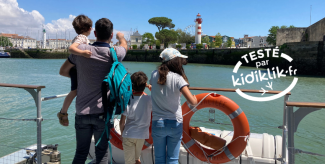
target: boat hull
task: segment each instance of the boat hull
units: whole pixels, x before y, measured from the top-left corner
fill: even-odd
[[[259,164],[274,163],[279,164],[282,162],[274,160],[274,158],[281,158],[282,150],[282,137],[278,135],[274,136],[266,133],[260,134],[255,133],[251,133],[248,143],[245,149],[240,156],[242,161],[244,163],[249,163],[254,161],[255,164]],[[181,146],[179,156],[179,163],[200,164],[204,164],[207,162],[203,162],[198,159],[194,157],[189,153],[187,151],[183,146]],[[233,135],[233,131],[225,131],[214,129],[209,129],[202,127],[200,127],[202,131],[207,132],[214,135],[219,136],[227,141],[227,145],[231,142]],[[153,164],[154,158],[154,150],[153,152],[154,147],[151,146],[146,149],[142,151],[140,159],[142,163]],[[113,145],[112,146],[112,150],[113,162],[119,164],[125,163],[124,160],[124,152]],[[91,144],[90,150],[89,152],[88,159],[95,161],[95,142],[93,137]],[[240,157],[236,157],[238,158],[226,163],[229,164],[239,164]],[[114,129],[119,132],[118,126]],[[110,156],[108,159],[110,160]]]

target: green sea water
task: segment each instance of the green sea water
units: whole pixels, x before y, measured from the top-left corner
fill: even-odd
[[[24,84],[35,85],[43,85],[47,87],[42,90],[42,97],[68,93],[70,90],[70,79],[59,75],[59,69],[65,60],[61,59],[0,59],[0,83]],[[59,144],[59,150],[62,152],[62,164],[71,163],[75,152],[75,131],[74,126],[75,100],[68,110],[69,115],[70,125],[67,127],[62,127],[57,119],[56,114],[61,108],[64,98],[56,99],[42,102],[42,115],[44,119],[42,123],[42,144]],[[247,100],[232,92],[216,92],[233,100],[242,108],[246,115],[250,124],[252,133],[268,133],[274,135],[282,135],[282,130],[275,127],[282,125],[284,97],[268,102],[255,102]],[[36,143],[36,123],[31,121],[13,121],[0,119],[0,157]],[[296,148],[307,151],[325,154],[325,108],[308,115],[299,125],[297,133],[295,135],[295,144]],[[234,66],[199,64],[189,64],[184,67],[187,76],[192,87],[234,88],[231,77]],[[36,117],[36,109],[35,104],[30,94],[22,89],[4,88],[0,86],[0,118],[4,118],[27,119]],[[293,94],[289,97],[289,101],[315,102],[325,102],[325,77],[309,77],[295,76],[299,79],[297,84],[291,92]],[[146,73],[149,78],[152,71],[156,69],[159,63],[139,62],[123,62],[130,72],[142,71]],[[292,75],[272,80],[273,86],[273,90],[283,90],[289,86],[293,79]],[[296,154],[296,163],[324,163],[325,158],[301,154]],[[193,122],[190,125],[223,130],[233,130],[232,126],[220,125],[208,123]],[[252,84],[246,84],[239,88],[246,89],[266,89],[267,82],[256,82]],[[208,121],[209,117],[208,109],[198,111],[191,120],[199,120]],[[225,123],[231,123],[228,117],[218,110],[215,115],[216,122]],[[240,67],[240,73],[248,74],[256,68],[248,67]],[[193,94],[205,93],[211,91],[192,91]],[[264,95],[253,93],[248,95],[264,97],[269,95]],[[182,103],[186,102],[183,97]],[[144,91],[150,94],[149,90]]]

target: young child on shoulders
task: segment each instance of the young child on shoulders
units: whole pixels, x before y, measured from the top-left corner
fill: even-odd
[[[145,140],[149,138],[149,129],[151,118],[152,105],[151,100],[151,96],[147,95],[143,92],[147,84],[148,79],[145,73],[139,71],[131,75],[133,94],[134,98],[130,98],[130,104],[124,112],[121,117],[120,124],[121,133],[123,138],[123,143],[122,143],[124,151],[125,164],[140,164],[140,156]]]
[[[77,48],[80,44],[89,44],[89,40],[88,40],[87,36],[89,36],[91,32],[93,22],[90,18],[84,15],[80,15],[76,17],[72,23],[73,26],[75,30],[78,35],[73,39],[72,44],[69,48],[69,52],[75,55],[82,56],[88,58],[92,57],[91,56],[91,51],[87,50],[81,50]],[[71,67],[69,74],[70,74],[71,82],[71,90],[70,92],[65,99],[63,105],[61,109],[57,114],[57,116],[59,119],[60,124],[64,126],[68,126],[69,124],[68,115],[67,111],[73,100],[76,97],[77,93],[77,72],[75,67],[73,67],[72,69]]]

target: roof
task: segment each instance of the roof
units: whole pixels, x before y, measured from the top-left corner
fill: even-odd
[[[139,31],[137,31],[133,33],[134,34],[130,36],[143,36],[137,32]]]
[[[66,41],[66,39],[46,39],[49,40],[57,40],[64,41],[62,40]]]
[[[12,34],[0,33],[0,36],[9,37],[18,36],[18,34]]]
[[[37,40],[35,39],[34,39],[28,36],[24,37],[25,36],[19,36],[18,34],[14,34],[0,33],[0,36],[2,36],[15,39],[28,39]]]
[[[214,36],[208,36],[214,38],[216,37]]]

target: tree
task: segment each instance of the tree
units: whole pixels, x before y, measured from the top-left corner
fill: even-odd
[[[144,44],[154,44],[155,43],[155,39],[152,33],[147,32],[142,35],[142,39]]]
[[[268,43],[269,44],[276,45],[276,36],[277,30],[280,28],[277,26],[273,26],[269,29],[269,33],[268,36],[266,40]]]
[[[266,40],[268,43],[269,44],[276,45],[276,40],[277,30],[279,29],[294,28],[296,27],[292,25],[291,25],[288,27],[284,25],[279,28],[279,26],[273,26],[269,29],[269,33],[268,36]]]
[[[12,48],[13,45],[9,39],[7,37],[1,36],[0,39],[0,46],[4,47],[9,46],[11,46]]]
[[[209,48],[215,48],[215,43],[213,41],[209,43]]]
[[[172,19],[170,19],[166,17],[154,17],[148,20],[149,24],[155,25],[157,26],[159,31],[163,30],[164,28],[168,28],[170,29],[175,27],[175,24],[172,23]]]
[[[228,39],[226,43],[227,48],[228,47],[231,47],[232,43],[232,41],[230,37],[228,37]]]
[[[222,37],[220,33],[218,33],[215,37],[215,45],[216,47],[220,47],[222,44]]]
[[[204,36],[201,42],[204,43],[209,44],[210,41],[209,36],[205,36],[205,38]]]
[[[203,45],[201,44],[196,44],[196,49],[202,49],[203,47]]]
[[[189,33],[187,33],[184,31],[180,29],[177,29],[176,31],[178,34],[177,43],[183,43],[190,44],[195,42],[195,36],[193,36]]]
[[[171,43],[175,43],[177,41],[177,37],[178,35],[176,31],[164,29],[160,31],[155,33],[155,37],[160,40],[160,42],[164,44]]]
[[[161,43],[160,40],[156,40],[155,43],[155,44],[160,46]]]

